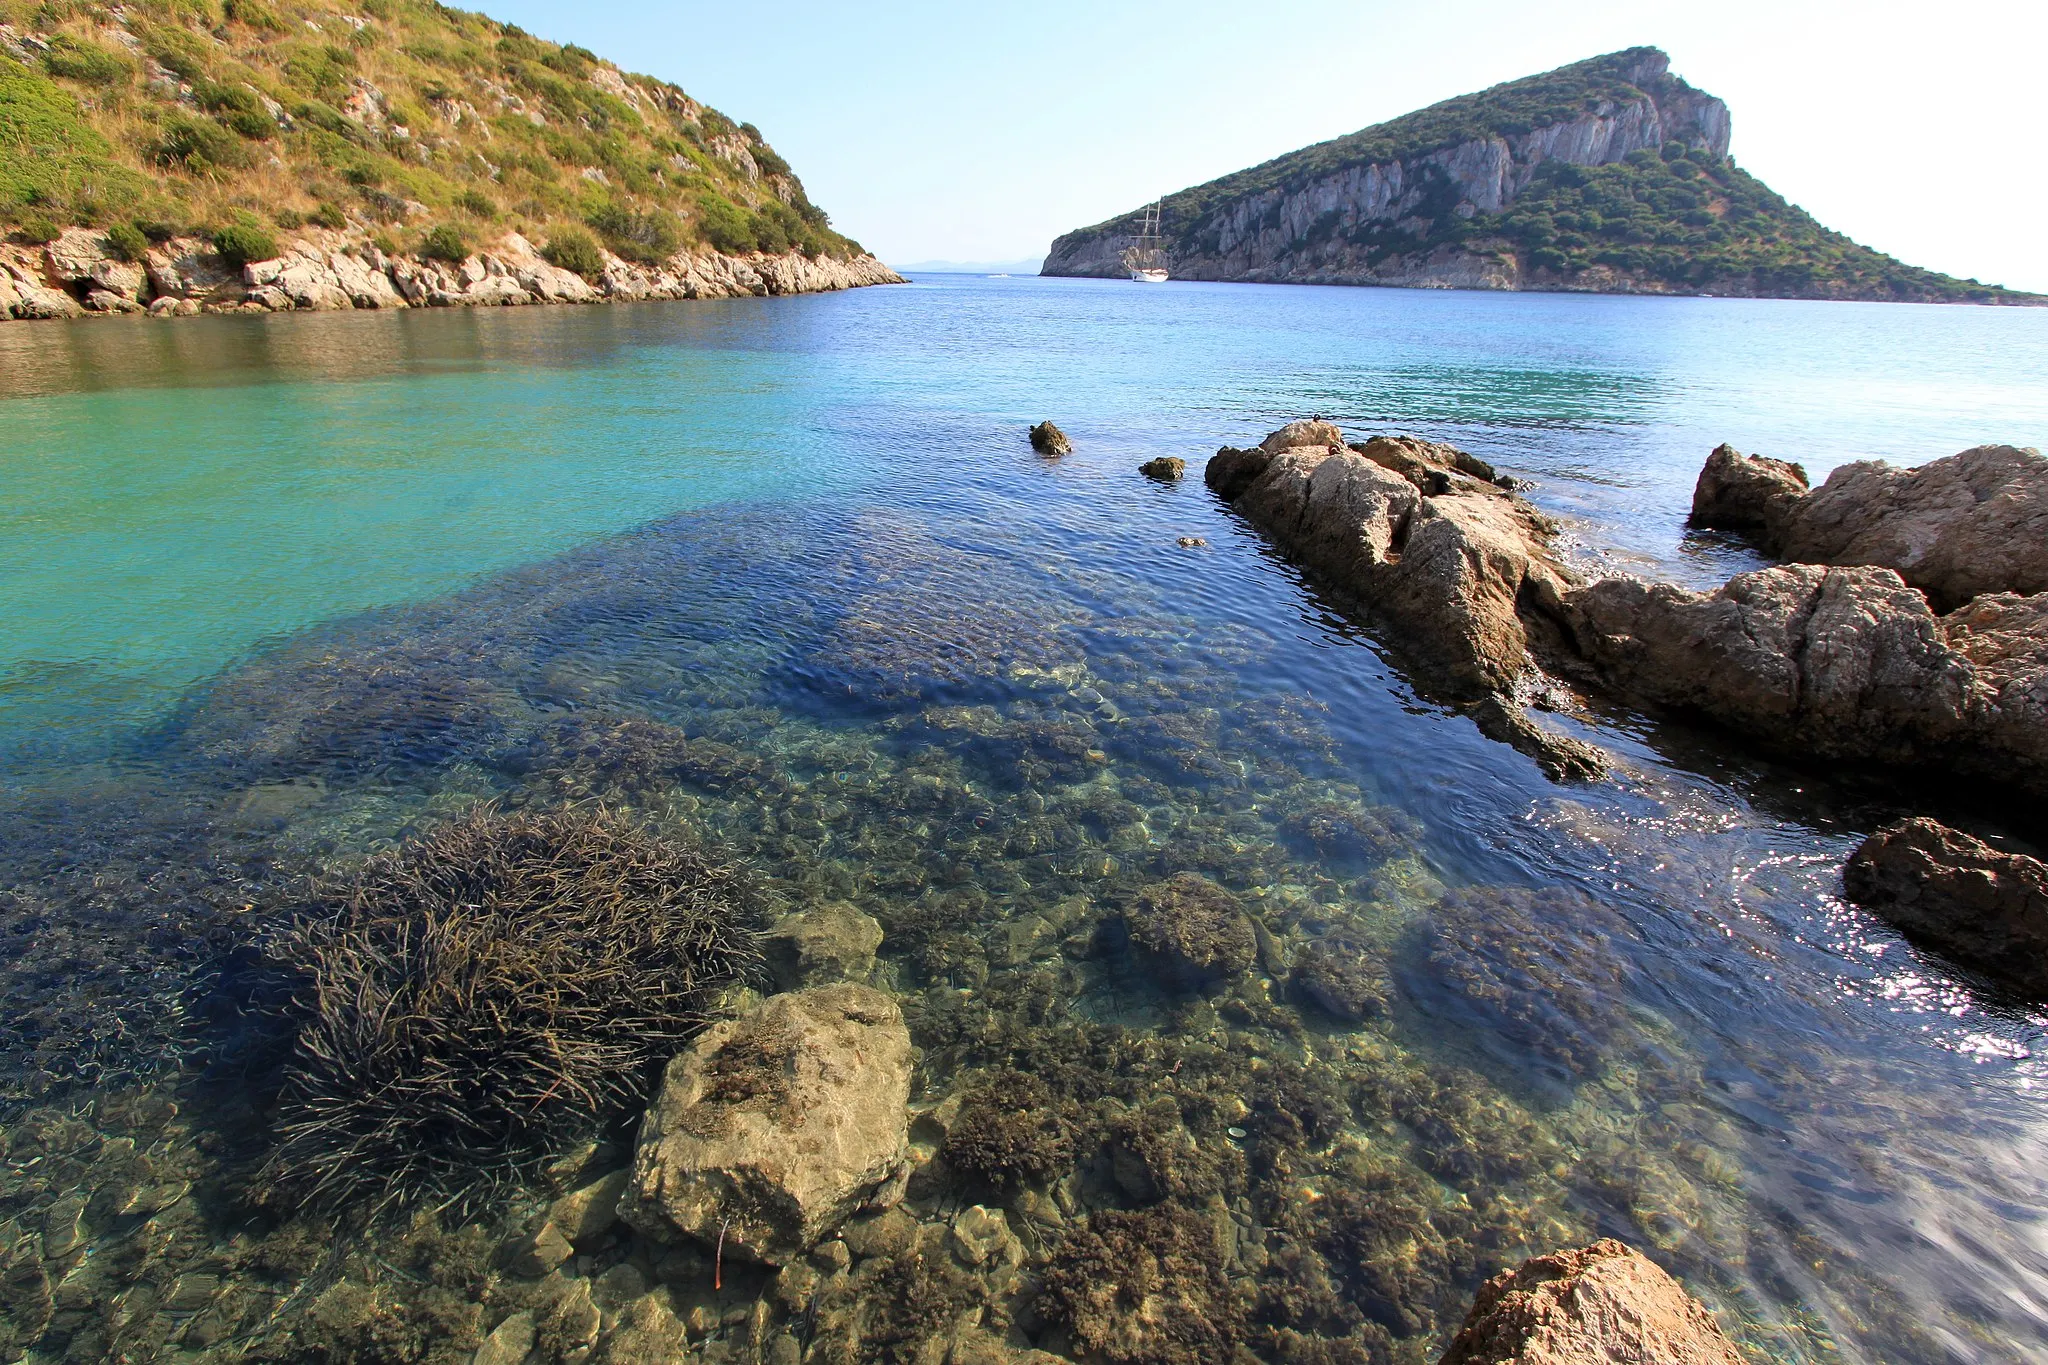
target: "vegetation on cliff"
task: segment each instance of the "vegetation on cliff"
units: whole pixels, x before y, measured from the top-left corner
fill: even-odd
[[[664,81],[625,72],[582,48],[538,40],[514,26],[423,0],[363,0],[342,10],[288,0],[132,0],[123,6],[79,0],[0,0],[0,224],[19,239],[46,240],[71,223],[101,228],[135,245],[180,234],[361,225],[407,253],[429,254],[515,230],[587,264],[594,237],[626,260],[655,261],[690,246],[848,257],[860,248],[834,231],[788,166],[751,124],[737,123]]]
[[[1965,302],[2029,301],[2033,297],[1911,266],[1825,227],[1696,136],[1635,150],[1604,166],[1543,159],[1528,182],[1495,212],[1471,204],[1435,154],[1493,139],[1507,140],[1644,100],[1689,112],[1717,102],[1668,73],[1661,51],[1635,47],[1450,100],[1168,196],[1161,203],[1161,223],[1175,261],[1224,258],[1227,216],[1254,196],[1296,194],[1349,169],[1401,166],[1409,191],[1398,212],[1376,217],[1324,212],[1288,248],[1319,260],[1314,277],[1396,275],[1403,264],[1460,255],[1499,262],[1523,286]],[[1062,242],[1127,235],[1137,230],[1137,211],[1063,238]],[[1347,262],[1333,272],[1327,263],[1334,254]]]

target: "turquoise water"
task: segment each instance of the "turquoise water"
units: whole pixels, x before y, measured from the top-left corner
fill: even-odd
[[[1881,786],[1759,762],[1714,737],[1611,715],[1591,735],[1624,759],[1614,783],[1566,789],[1411,692],[1373,645],[1199,486],[1150,484],[1134,468],[1157,453],[1200,460],[1303,414],[1452,441],[1529,480],[1585,559],[1702,585],[1755,562],[1741,546],[1682,525],[1698,464],[1721,441],[1826,469],[1867,455],[1914,463],[1985,441],[2048,445],[2048,312],[940,277],[906,288],[728,303],[1,328],[0,845],[8,862],[5,1095],[17,1101],[0,1216],[23,1228],[107,1176],[90,1156],[53,1175],[36,1135],[87,1100],[102,1151],[133,1093],[191,1096],[193,990],[290,883],[478,801],[607,789],[551,745],[565,716],[634,717],[725,755],[623,800],[718,838],[794,903],[846,897],[885,925],[882,976],[911,1006],[926,1099],[989,1067],[1091,1046],[1124,1059],[1062,1080],[1105,1103],[1173,1096],[1193,1142],[1230,1149],[1213,1097],[1239,1089],[1258,1115],[1273,1082],[1337,1096],[1346,1120],[1280,1161],[1253,1120],[1246,1165],[1205,1176],[1271,1247],[1352,1245],[1360,1266],[1240,1261],[1257,1353],[1289,1359],[1278,1331],[1359,1344],[1371,1359],[1430,1359],[1481,1276],[1532,1251],[1607,1233],[1653,1249],[1763,1355],[1786,1360],[2026,1360],[2048,1345],[2039,1020],[1839,903],[1840,858],[1894,807]],[[248,1227],[232,1197],[190,1195],[150,1218],[87,1217],[88,1244],[158,1247],[42,1269],[144,1304],[117,1322],[53,1313],[35,1329],[45,1358],[248,1352],[292,1330],[301,1284],[253,1280],[226,1247]],[[1386,1009],[1348,1024],[1301,1002],[1283,968],[1205,1001],[1158,992],[1079,930],[1166,875],[1194,869],[1233,889],[1293,956],[1333,950],[1369,967]],[[198,1273],[221,1278],[218,1336],[153,1303]],[[1272,1172],[1286,1165],[1368,1211],[1332,1231]],[[1281,1320],[1275,1296],[1326,1272],[1353,1313]],[[234,1166],[181,1121],[153,1131],[161,1159]],[[1050,416],[1075,438],[1073,457],[1039,461],[1021,431]],[[1333,811],[1381,830],[1365,853],[1320,839]],[[1000,953],[1024,926],[1057,922],[1067,939]],[[1135,1060],[1129,1040],[1179,1051],[1170,1071]],[[660,1275],[644,1246],[604,1254]]]

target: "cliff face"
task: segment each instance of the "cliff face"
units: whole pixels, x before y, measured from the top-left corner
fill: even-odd
[[[1162,225],[1175,278],[1256,282],[1908,298],[1980,297],[2003,292],[1908,267],[1829,232],[1738,169],[1728,160],[1731,120],[1726,104],[1672,75],[1663,52],[1647,47],[1602,57],[1444,103],[1169,197],[1162,203]],[[1041,274],[1116,278],[1136,213],[1057,238]]]

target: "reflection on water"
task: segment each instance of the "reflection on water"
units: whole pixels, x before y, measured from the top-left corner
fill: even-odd
[[[135,561],[139,592],[267,573],[267,595],[220,594],[167,616],[153,650],[208,680],[101,669],[143,625],[92,632],[90,593],[39,578],[42,643],[11,662],[1,824],[0,1337],[35,1359],[460,1359],[505,1319],[530,1313],[544,1359],[659,1358],[685,1336],[715,1359],[909,1360],[962,1327],[1075,1352],[1114,1338],[1118,1359],[1432,1359],[1481,1278],[1533,1252],[1611,1234],[1654,1251],[1762,1357],[1801,1361],[2028,1360],[2048,1342],[2036,1019],[1999,1006],[1834,898],[1840,859],[1882,801],[1616,717],[1599,737],[1624,760],[1616,782],[1568,790],[1410,694],[1372,649],[1194,483],[1162,488],[1134,475],[1138,458],[1246,437],[1329,350],[1373,371],[1323,408],[1521,453],[1553,506],[1668,496],[1670,470],[1600,452],[1634,428],[1638,453],[1687,436],[1662,313],[1631,360],[1570,380],[1449,354],[1438,393],[1402,351],[1453,320],[1451,350],[1493,347],[1502,300],[1357,291],[1187,291],[1186,340],[1077,370],[1081,317],[1112,338],[1144,334],[1132,293],[991,283],[976,290],[879,292],[763,308],[596,310],[444,325],[495,340],[463,355],[436,320],[340,319],[390,330],[347,381],[259,345],[241,387],[193,398],[164,363],[100,339],[88,366],[129,365],[129,391],[21,398],[15,413],[78,467],[127,468],[142,517],[170,475],[90,445],[149,384],[262,477],[201,497]],[[1020,1094],[1049,1119],[1018,1147],[955,1142],[847,1252],[773,1276],[608,1229],[548,1276],[512,1258],[550,1192],[537,1186],[480,1222],[355,1226],[266,1201],[258,1185],[279,1056],[253,947],[301,882],[484,801],[525,809],[594,798],[731,850],[790,908],[847,900],[884,926],[877,980],[901,1000],[919,1050],[918,1104],[961,1098],[956,1133]],[[377,481],[415,494],[459,465],[503,484],[437,545],[396,534]],[[1148,915],[1191,895],[1254,935],[1195,974],[1164,970]],[[308,478],[290,518],[262,519],[296,447],[336,451],[403,407],[422,414],[411,447]],[[1180,1266],[1166,1322],[1117,1315],[1074,1286],[1156,1256]],[[1592,352],[1630,300],[1534,300],[1550,347]],[[971,1204],[1001,1207],[1023,1265],[949,1249],[944,1225]],[[104,539],[81,474],[39,553],[89,564]],[[722,426],[672,453],[683,482],[648,480],[645,461],[677,412]],[[550,1177],[567,1189],[619,1163],[626,1114]],[[1013,437],[1051,404],[1081,450],[1050,466]],[[1645,532],[1628,549],[1676,565],[1676,537]],[[157,339],[170,327],[33,330]],[[1561,486],[1549,470],[1576,463],[1610,481]]]

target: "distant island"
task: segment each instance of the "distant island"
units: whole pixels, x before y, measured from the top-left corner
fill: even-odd
[[[786,293],[897,279],[840,232],[758,130],[699,102],[672,83],[626,71],[582,48],[540,40],[507,23],[420,0],[363,0],[349,12],[276,0],[202,0],[174,5],[0,3],[0,318],[149,310],[164,313]]]
[[[1736,165],[1728,154],[1731,120],[1726,104],[1672,75],[1665,52],[1640,46],[1452,99],[1169,196],[1162,203],[1160,228],[1174,278],[1224,281],[1975,303],[2043,303],[2046,299],[1910,266],[1825,227]],[[1142,208],[1056,239],[1041,274],[1112,277],[1123,275],[1122,250],[1139,228]]]

